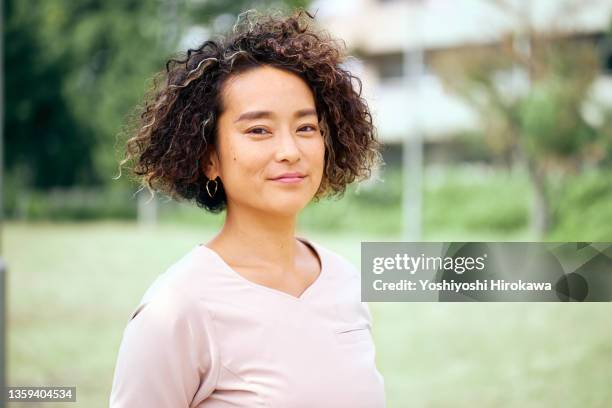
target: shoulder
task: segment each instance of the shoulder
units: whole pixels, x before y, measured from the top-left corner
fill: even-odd
[[[194,295],[193,287],[202,287],[201,282],[196,282],[202,280],[205,276],[202,269],[210,269],[203,265],[197,257],[197,248],[193,248],[155,278],[145,291],[137,306],[131,313],[128,321],[130,321],[146,307],[150,308],[161,308],[165,310],[167,315],[176,318],[185,318],[188,313],[202,308],[204,304]]]
[[[314,241],[310,240],[309,241],[315,248],[321,257],[326,267],[333,271],[334,275],[341,275],[347,278],[359,278],[360,275],[356,267],[348,258],[348,257],[339,252],[330,249]]]
[[[198,287],[202,283],[197,281],[197,272],[194,268],[191,252],[169,267],[164,273],[160,274],[148,288],[136,308],[131,312],[125,329],[123,342],[135,348],[145,347],[145,343],[157,350],[170,350],[176,348],[181,349],[185,353],[190,353],[190,350],[200,350],[200,355],[209,359],[215,357],[218,345],[216,340],[214,320],[206,305],[205,298],[194,295],[196,291],[190,288]]]
[[[118,354],[110,400],[113,407],[152,406],[194,406],[191,402],[203,400],[212,392],[220,374],[220,349],[215,334],[215,326],[202,298],[195,296],[185,288],[185,284],[193,279],[190,256],[186,255],[156,278],[146,291],[138,306],[132,313],[124,330]]]

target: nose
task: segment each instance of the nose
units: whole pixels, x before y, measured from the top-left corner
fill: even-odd
[[[277,147],[275,157],[277,161],[287,161],[291,163],[298,161],[300,158],[301,153],[296,141],[295,136],[292,132],[286,131],[281,133],[279,138]]]

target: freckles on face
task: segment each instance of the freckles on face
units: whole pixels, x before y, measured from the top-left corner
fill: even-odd
[[[323,174],[325,147],[319,124],[314,97],[308,85],[295,74],[268,66],[261,66],[233,76],[228,79],[222,88],[222,112],[218,121],[219,176],[223,182],[229,203],[233,201],[253,206],[264,207],[272,205],[284,206],[287,211],[298,211],[310,201],[319,188]]]

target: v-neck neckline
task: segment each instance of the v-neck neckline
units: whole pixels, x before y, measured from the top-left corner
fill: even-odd
[[[319,285],[326,272],[326,261],[319,245],[309,240],[300,237],[296,237],[299,241],[312,248],[319,259],[320,267],[320,272],[316,278],[299,296],[295,296],[287,292],[254,282],[238,272],[233,268],[214,250],[203,244],[200,244],[196,247],[202,249],[212,255],[225,270],[242,281],[255,288],[288,298],[296,302],[301,302],[313,291],[315,287]]]

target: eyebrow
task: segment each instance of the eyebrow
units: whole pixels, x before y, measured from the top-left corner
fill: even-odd
[[[264,118],[269,118],[275,115],[270,111],[263,111],[252,111],[246,112],[240,115],[234,122],[235,123],[241,121],[248,120],[252,120]],[[295,112],[294,115],[295,118],[299,118],[312,115],[317,116],[316,110],[313,108],[305,108],[307,109],[302,109]]]

